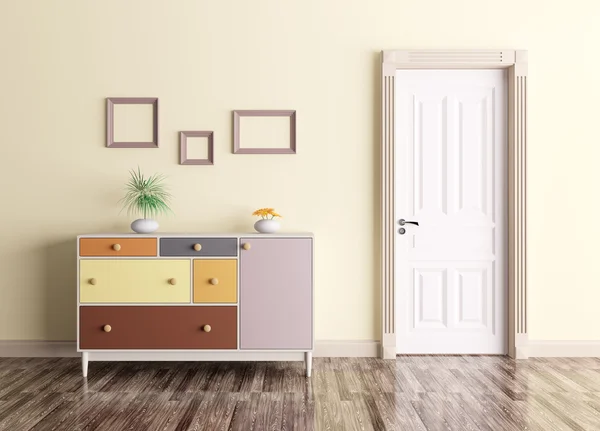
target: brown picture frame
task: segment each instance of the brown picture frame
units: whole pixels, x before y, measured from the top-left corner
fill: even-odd
[[[159,146],[158,129],[158,98],[145,98],[111,97],[106,99],[106,108],[107,112],[106,127],[106,147],[111,148],[158,148]],[[118,104],[148,104],[153,106],[153,138],[151,142],[120,142],[114,140],[114,105]]]
[[[180,131],[180,165],[214,165],[214,131]],[[206,137],[208,141],[208,159],[191,159],[187,158],[187,146],[188,144],[187,139],[190,137]]]
[[[233,154],[296,154],[296,110],[234,110],[233,113],[234,135],[233,144]],[[289,148],[242,148],[240,141],[240,117],[289,117],[290,121],[290,137]]]

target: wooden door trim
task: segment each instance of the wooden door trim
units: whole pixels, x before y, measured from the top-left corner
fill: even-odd
[[[395,124],[394,120],[395,74],[397,69],[507,69],[508,73],[508,259],[508,355],[514,358],[526,358],[528,309],[527,302],[526,223],[526,173],[528,54],[525,50],[383,50],[382,55],[382,69],[381,198],[381,358],[392,359],[396,357],[395,276],[394,272],[396,227],[394,218],[395,198]]]

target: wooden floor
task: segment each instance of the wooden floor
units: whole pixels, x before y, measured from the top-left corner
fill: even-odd
[[[444,430],[600,430],[600,359],[533,359],[516,362],[505,357],[465,356],[412,356],[390,361],[374,359],[314,359],[313,378],[304,377],[303,363],[91,363],[88,380],[81,378],[80,361],[75,359],[31,359],[9,358],[0,359],[0,430],[145,430]]]

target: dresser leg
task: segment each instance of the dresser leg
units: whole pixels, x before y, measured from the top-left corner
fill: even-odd
[[[306,373],[306,377],[311,377],[312,369],[312,352],[305,352],[305,357]]]
[[[87,352],[82,352],[82,369],[83,377],[87,377],[88,373],[89,353]]]

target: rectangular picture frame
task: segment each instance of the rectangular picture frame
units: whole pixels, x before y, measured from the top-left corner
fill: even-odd
[[[234,128],[233,151],[234,154],[296,154],[296,110],[233,110],[233,117]],[[290,121],[290,128],[289,132],[290,136],[289,143],[289,147],[285,148],[243,148],[241,145],[241,136],[240,117],[289,117]]]

